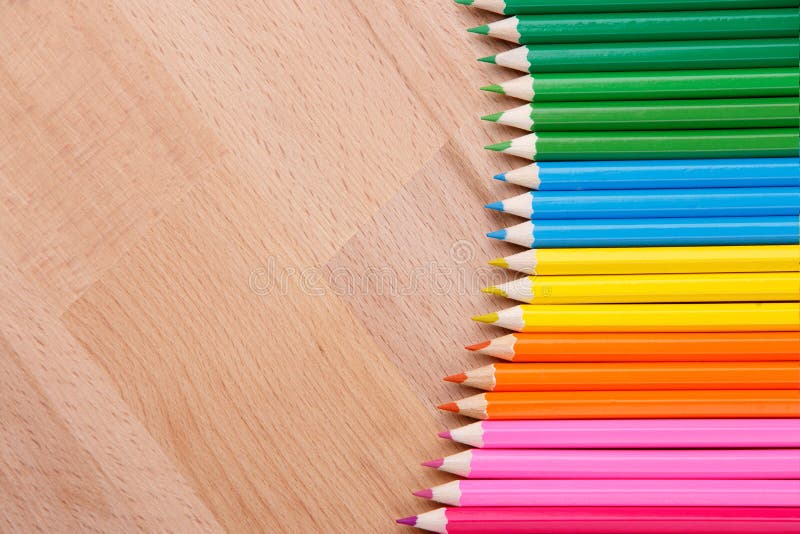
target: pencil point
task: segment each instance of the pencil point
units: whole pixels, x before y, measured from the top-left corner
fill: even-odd
[[[484,206],[485,208],[497,211],[504,211],[503,201],[497,201],[499,202],[495,202],[489,203]]]
[[[474,0],[455,0],[455,3],[457,4],[464,5],[468,5],[466,6],[472,5],[472,4]]]
[[[488,264],[494,266],[504,268],[508,268],[508,264],[504,257],[495,258],[490,260],[489,260]]]
[[[450,431],[442,431],[437,434],[440,438],[451,440],[452,438]]]
[[[497,56],[493,55],[492,56],[482,57],[484,58],[479,58],[478,61],[483,62],[494,64],[496,64],[496,57]]]
[[[500,240],[505,240],[507,236],[507,233],[505,229],[501,229],[499,230],[493,231],[486,234],[487,237]]]
[[[474,316],[472,319],[475,321],[489,324],[493,324],[499,320],[499,315],[495,312],[491,313],[478,316]]]
[[[399,524],[411,526],[415,526],[417,517],[415,516],[411,516],[403,518],[395,520],[398,525]]]
[[[444,380],[445,381],[456,383],[463,383],[467,378],[466,374],[462,373],[457,374],[445,377]]]
[[[480,88],[480,90],[501,94],[505,94],[505,92],[502,86],[498,84],[492,84],[490,85],[484,86]]]
[[[444,462],[443,458],[433,460],[424,462],[420,465],[427,467],[435,468],[437,469],[442,466]]]
[[[481,119],[485,121],[496,122],[500,119],[503,114],[503,112],[496,112],[498,113],[489,114],[482,116]]]
[[[484,147],[485,149],[500,152],[507,150],[511,147],[511,141],[505,141],[489,145]]]
[[[495,175],[492,177],[496,180],[505,182],[506,180],[506,173],[500,173]]]
[[[489,26],[487,25],[481,25],[481,26],[470,28],[467,31],[471,33],[474,33],[482,35],[488,35],[490,30]]]
[[[438,406],[438,409],[445,411],[449,411],[451,412],[458,413],[459,409],[458,405],[454,402],[450,402],[450,403],[443,404]]]
[[[465,347],[466,350],[475,351],[480,350],[489,346],[490,345],[490,341],[485,341],[483,342],[471,345]]]
[[[425,490],[420,490],[412,493],[415,496],[430,499],[434,496],[433,495],[432,489],[423,489]]]
[[[501,289],[495,286],[490,286],[485,288],[484,289],[483,287],[481,291],[485,293],[503,297],[508,297],[507,293]]]

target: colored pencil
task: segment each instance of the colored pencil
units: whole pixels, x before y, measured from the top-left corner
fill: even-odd
[[[537,190],[604,190],[749,187],[794,187],[800,185],[800,158],[743,158],[738,159],[686,160],[659,160],[587,161],[545,162],[533,163],[524,167],[495,175],[495,179]]]
[[[471,479],[718,479],[795,479],[800,477],[800,449],[761,449],[635,450],[628,449],[614,450],[502,450],[482,449],[468,450],[436,460],[424,462],[423,465]]]
[[[785,507],[603,507],[488,507],[442,508],[398,520],[396,523],[444,534],[686,534],[688,524],[692,534],[784,534],[800,531],[800,508]]]
[[[800,331],[755,332],[649,332],[645,333],[625,332],[582,332],[565,334],[553,333],[514,333],[465,347],[482,354],[518,363],[556,362],[629,362],[666,361],[686,362],[741,361],[798,361],[798,348],[800,344]]]
[[[453,506],[693,506],[757,506],[800,507],[800,480],[662,480],[658,479],[618,480],[574,480],[458,480],[415,493],[415,495]]]
[[[566,219],[527,221],[511,227],[487,233],[488,237],[530,248],[631,247],[672,246],[767,245],[794,245],[800,243],[800,227],[797,216],[763,216],[759,217],[661,218],[631,219]]]
[[[521,332],[720,332],[743,331],[797,331],[800,327],[800,302],[773,302],[769,303],[692,303],[670,304],[600,304],[522,305],[475,317],[473,320]]]
[[[520,14],[569,13],[600,13],[623,12],[727,9],[767,8],[778,7],[796,7],[796,0],[612,0],[608,1],[594,0],[565,0],[558,3],[546,0],[454,0],[458,4],[467,5],[501,14],[511,15]]]
[[[530,219],[594,219],[724,217],[738,217],[784,215],[797,215],[800,211],[800,187],[753,187],[749,188],[710,188],[582,191],[530,191],[511,198],[486,204],[486,208]]]
[[[695,40],[687,41],[661,41],[624,43],[584,43],[525,45],[478,60],[529,73],[629,71],[742,68],[764,68],[796,66],[800,48],[797,38],[776,38],[772,39]]]
[[[514,139],[486,146],[486,149],[537,161],[588,160],[680,159],[687,158],[724,158],[797,157],[800,131],[792,128],[769,128],[765,129],[647,131],[628,132],[622,131],[590,132],[553,132],[533,133]]]
[[[472,28],[467,31],[520,44],[535,44],[666,41],[710,39],[749,39],[797,36],[800,31],[797,8],[780,8],[774,9],[683,11],[616,13],[520,15]]]
[[[502,392],[631,390],[641,389],[654,390],[779,389],[800,389],[800,361],[783,362],[664,362],[598,363],[497,363],[447,377],[444,380],[487,391]]]
[[[724,273],[678,274],[604,275],[551,276],[530,276],[484,288],[483,292],[530,304],[652,303],[687,302],[767,302],[800,300],[800,272],[777,272],[773,273]]]
[[[483,120],[535,132],[654,130],[688,130],[695,129],[797,127],[800,120],[798,111],[799,99],[790,97],[772,98],[761,97],[741,99],[656,100],[529,103],[504,111],[483,116]]]
[[[653,391],[623,390],[617,391],[522,392],[483,393],[441,405],[439,409],[482,420],[569,419],[713,418],[800,418],[800,390],[689,390]]]
[[[481,421],[440,433],[441,437],[475,447],[490,449],[618,449],[623,448],[640,449],[727,448],[773,448],[800,447],[800,419],[607,419],[599,420]]]
[[[533,275],[560,275],[682,273],[765,272],[800,271],[800,245],[767,245],[763,246],[672,247],[606,248],[534,249],[527,250],[505,257],[490,260],[489,264]]]
[[[542,73],[534,75],[526,75],[504,82],[480,87],[485,91],[507,95],[531,102],[561,102],[717,98],[734,98],[796,96],[800,84],[798,68],[754,69],[733,69],[666,71],[565,73]]]

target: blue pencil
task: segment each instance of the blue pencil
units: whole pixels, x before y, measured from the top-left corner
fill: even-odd
[[[496,175],[495,179],[539,190],[661,189],[681,188],[756,187],[775,187],[800,186],[800,158],[743,158],[736,159],[594,161],[539,162],[521,168]]]
[[[598,219],[564,220],[527,221],[518,225],[488,233],[488,237],[532,248],[636,247],[667,246],[763,245],[800,244],[800,222],[797,216],[774,216],[768,217],[669,218],[637,219]]]
[[[595,219],[638,218],[744,217],[800,214],[800,187],[756,187],[752,188],[674,189],[648,189],[605,191],[544,191],[528,192],[502,201],[486,204],[487,208],[535,220],[552,219]]]

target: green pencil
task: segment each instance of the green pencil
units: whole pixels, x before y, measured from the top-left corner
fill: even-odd
[[[612,43],[527,45],[478,60],[532,73],[549,72],[626,71],[686,69],[706,69],[768,67],[797,67],[800,45],[797,38],[785,39],[756,39]]]
[[[800,129],[792,128],[760,129],[612,132],[549,132],[529,135],[485,147],[490,150],[514,155],[536,161],[598,160],[679,159],[778,157],[798,157]]]
[[[575,43],[639,41],[659,41],[682,40],[796,37],[800,31],[800,18],[796,9],[729,10],[635,13],[565,14],[553,15],[521,15],[473,28],[468,31],[522,44]]]
[[[676,130],[698,129],[800,127],[799,98],[782,98],[720,99],[681,100],[579,102],[526,104],[510,110],[481,117],[485,120],[536,132],[557,131]]]
[[[468,5],[497,13],[509,15],[524,14],[567,13],[599,13],[622,12],[730,9],[769,8],[778,7],[797,7],[797,0],[607,0],[562,0],[555,2],[548,0],[455,0],[457,4]]]
[[[535,102],[562,101],[640,100],[710,98],[728,98],[796,96],[800,85],[800,71],[796,68],[774,68],[770,69],[735,69],[594,73],[547,73],[523,76],[503,83],[486,86],[481,89]]]

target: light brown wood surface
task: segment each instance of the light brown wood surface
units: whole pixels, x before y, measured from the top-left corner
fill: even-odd
[[[509,46],[464,33],[464,28],[494,17],[440,0],[341,2],[311,0],[38,2],[0,1],[0,525],[0,532],[155,531],[192,532],[394,532],[393,518],[433,508],[409,492],[448,480],[418,463],[458,449],[434,436],[436,431],[466,422],[437,412],[435,404],[472,393],[441,381],[441,377],[481,363],[460,347],[499,333],[470,323],[469,315],[508,305],[477,292],[481,285],[507,276],[484,267],[487,257],[510,250],[489,243],[482,233],[511,222],[485,212],[482,203],[516,193],[488,177],[524,162],[483,153],[481,145],[509,137],[513,132],[480,124],[478,115],[508,107],[511,102],[477,92],[478,86],[515,75],[475,61],[475,57]]]

